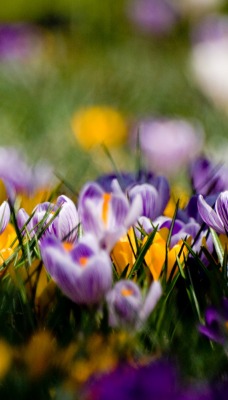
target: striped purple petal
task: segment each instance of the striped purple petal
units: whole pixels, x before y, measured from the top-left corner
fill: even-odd
[[[62,207],[58,215],[53,222],[53,229],[57,237],[62,240],[73,243],[76,239],[78,235],[78,230],[79,220],[78,213],[76,207],[71,199],[63,195],[58,197],[56,204],[57,208]]]
[[[228,191],[221,192],[217,199],[215,205],[215,209],[222,222],[224,226],[225,231],[228,232]]]
[[[219,216],[211,207],[207,204],[202,195],[199,195],[198,200],[198,210],[200,215],[202,219],[208,226],[213,228],[217,233],[220,233],[225,234],[225,230],[222,222]]]
[[[142,215],[143,216],[150,218],[152,220],[156,218],[159,214],[158,213],[158,209],[160,212],[160,208],[159,203],[160,201],[157,190],[151,185],[144,183],[146,184],[137,185],[133,187],[133,188],[129,190],[129,197],[131,201],[135,198],[136,195],[139,195],[141,197],[143,206]]]

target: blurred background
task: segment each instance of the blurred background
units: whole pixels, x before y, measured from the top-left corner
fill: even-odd
[[[23,151],[33,164],[43,158],[53,164],[56,174],[78,189],[84,181],[114,168],[101,142],[106,144],[119,169],[129,169],[134,167],[134,160],[129,151],[135,126],[144,118],[157,118],[184,119],[200,125],[205,137],[204,150],[224,161],[227,155],[228,109],[228,9],[226,0],[107,0],[103,1],[87,0],[58,0],[54,2],[43,0],[29,2],[25,0],[9,0],[0,11],[0,146],[15,146]]]

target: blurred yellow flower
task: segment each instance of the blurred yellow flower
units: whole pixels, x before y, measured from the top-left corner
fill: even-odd
[[[80,110],[74,114],[71,123],[73,132],[78,142],[83,148],[87,150],[96,145],[100,144],[104,144],[108,147],[114,147],[122,144],[125,142],[127,134],[127,126],[126,122],[121,114],[116,110],[108,106],[94,106],[92,107],[84,108]]]
[[[9,345],[5,342],[1,340],[0,343],[0,380],[2,380],[5,376],[9,370],[11,365],[12,357],[12,350]]]

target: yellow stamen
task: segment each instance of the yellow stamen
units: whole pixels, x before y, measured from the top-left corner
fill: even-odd
[[[121,290],[121,294],[125,297],[131,296],[133,294],[133,290],[131,289],[124,288]]]
[[[111,199],[111,194],[109,193],[104,193],[103,196],[103,201],[102,214],[102,218],[106,226],[108,218],[109,203]]]

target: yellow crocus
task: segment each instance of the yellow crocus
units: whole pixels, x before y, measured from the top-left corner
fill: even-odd
[[[167,273],[166,277],[169,278],[175,264],[177,256],[180,254],[180,261],[182,262],[184,261],[184,257],[187,253],[185,246],[181,253],[181,249],[183,244],[182,240],[180,241],[170,249],[166,250],[166,241],[167,243],[168,229],[163,227],[159,232],[156,233],[154,239],[145,256],[145,261],[152,275],[154,280],[158,280],[162,272],[163,267],[166,260],[166,252],[167,250]],[[143,241],[146,242],[147,238]],[[176,273],[177,269],[173,272]]]
[[[117,242],[112,251],[111,256],[111,257],[113,261],[117,272],[119,276],[121,275],[127,265],[128,265],[127,275],[129,274],[136,260],[135,257],[137,250],[137,248],[135,238],[135,234],[133,228],[131,227],[128,232],[128,234],[124,236]]]

